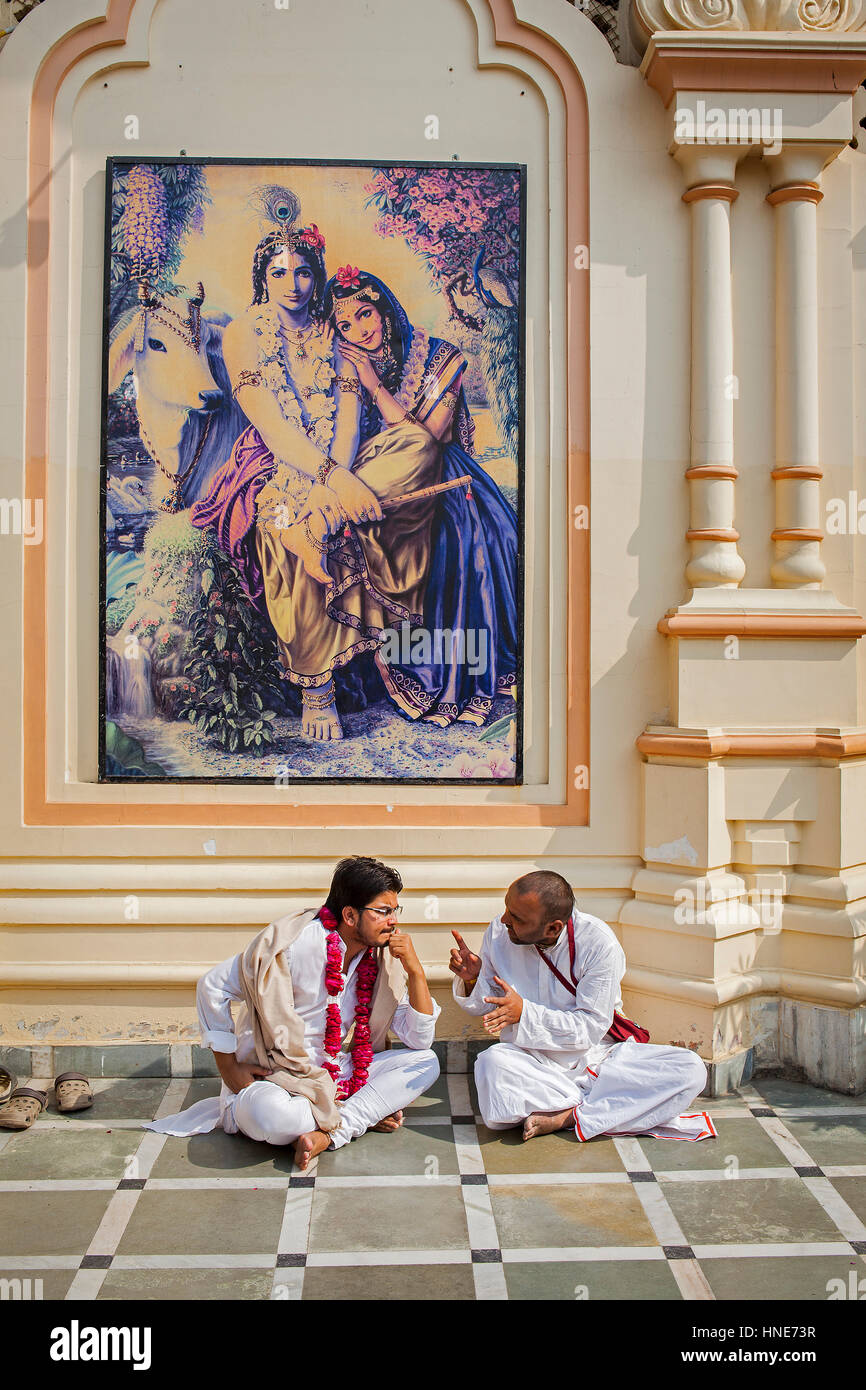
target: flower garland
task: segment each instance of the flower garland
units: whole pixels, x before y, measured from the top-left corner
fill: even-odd
[[[254,329],[261,339],[259,347],[259,367],[262,381],[275,395],[284,418],[301,432],[306,434],[325,456],[329,454],[334,431],[336,403],[331,391],[335,375],[331,348],[326,348],[320,332],[313,331],[306,347],[310,365],[311,387],[298,389],[286,366],[278,318],[274,310],[266,306],[254,314]],[[285,460],[277,459],[274,473],[257,497],[257,513],[278,531],[287,529],[303,509],[314,480]],[[304,400],[309,423],[304,422],[300,395]]]
[[[401,378],[400,388],[395,400],[403,410],[408,412],[415,403],[420,390],[421,382],[428,354],[429,336],[423,328],[418,327],[413,330],[411,348],[406,360]]]
[[[335,1083],[338,1102],[352,1095],[366,1083],[373,1056],[370,1029],[372,998],[379,967],[372,948],[366,950],[358,967],[357,996],[354,1025],[354,1035],[351,1048],[353,1066],[351,1078],[347,1081],[340,1078],[340,1068],[335,1059],[341,1048],[342,1040],[342,1021],[340,1008],[335,996],[342,992],[344,986],[343,965],[343,944],[338,932],[335,915],[325,906],[319,910],[318,917],[327,933],[325,982],[327,993],[332,997],[327,1007],[324,1049],[330,1060],[326,1059],[323,1065]]]

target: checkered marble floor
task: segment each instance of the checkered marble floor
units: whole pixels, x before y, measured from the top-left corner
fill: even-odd
[[[778,1079],[761,1079],[732,1097],[702,1103],[716,1123],[719,1139],[696,1143],[627,1138],[578,1143],[570,1132],[522,1143],[519,1131],[493,1134],[480,1123],[472,1078],[451,1073],[412,1107],[401,1132],[368,1135],[337,1152],[324,1153],[307,1176],[294,1171],[291,1153],[220,1132],[180,1140],[141,1130],[141,1121],[174,1112],[218,1089],[213,1080],[97,1080],[95,1106],[80,1116],[61,1116],[51,1105],[34,1127],[21,1135],[0,1131],[0,1278],[40,1280],[44,1299],[430,1299],[827,1300],[829,1280],[866,1277],[866,1096],[849,1098]]]

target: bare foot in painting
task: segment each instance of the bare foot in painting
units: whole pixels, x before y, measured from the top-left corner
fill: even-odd
[[[341,723],[336,709],[334,688],[331,682],[330,689],[326,686],[303,691],[303,705],[301,719],[303,736],[310,741],[331,741],[342,740],[343,734]]]
[[[332,578],[325,566],[325,541],[329,533],[324,528],[324,520],[319,513],[303,522],[294,525],[280,533],[282,542],[286,549],[299,558],[305,570],[310,577],[319,583],[327,585],[332,583]]]

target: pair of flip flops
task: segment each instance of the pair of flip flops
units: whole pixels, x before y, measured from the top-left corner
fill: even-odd
[[[8,1100],[0,1106],[0,1128],[20,1131],[28,1129],[46,1108],[48,1097],[45,1091],[28,1087],[17,1087],[12,1090]],[[80,1073],[66,1072],[55,1078],[54,1089],[57,1108],[64,1114],[89,1108],[95,1099],[88,1079]]]

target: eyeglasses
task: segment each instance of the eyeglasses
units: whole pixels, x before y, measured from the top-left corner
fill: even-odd
[[[398,917],[402,914],[403,908],[401,904],[393,908],[384,906],[380,907],[369,907],[364,909],[384,919],[394,917]]]

